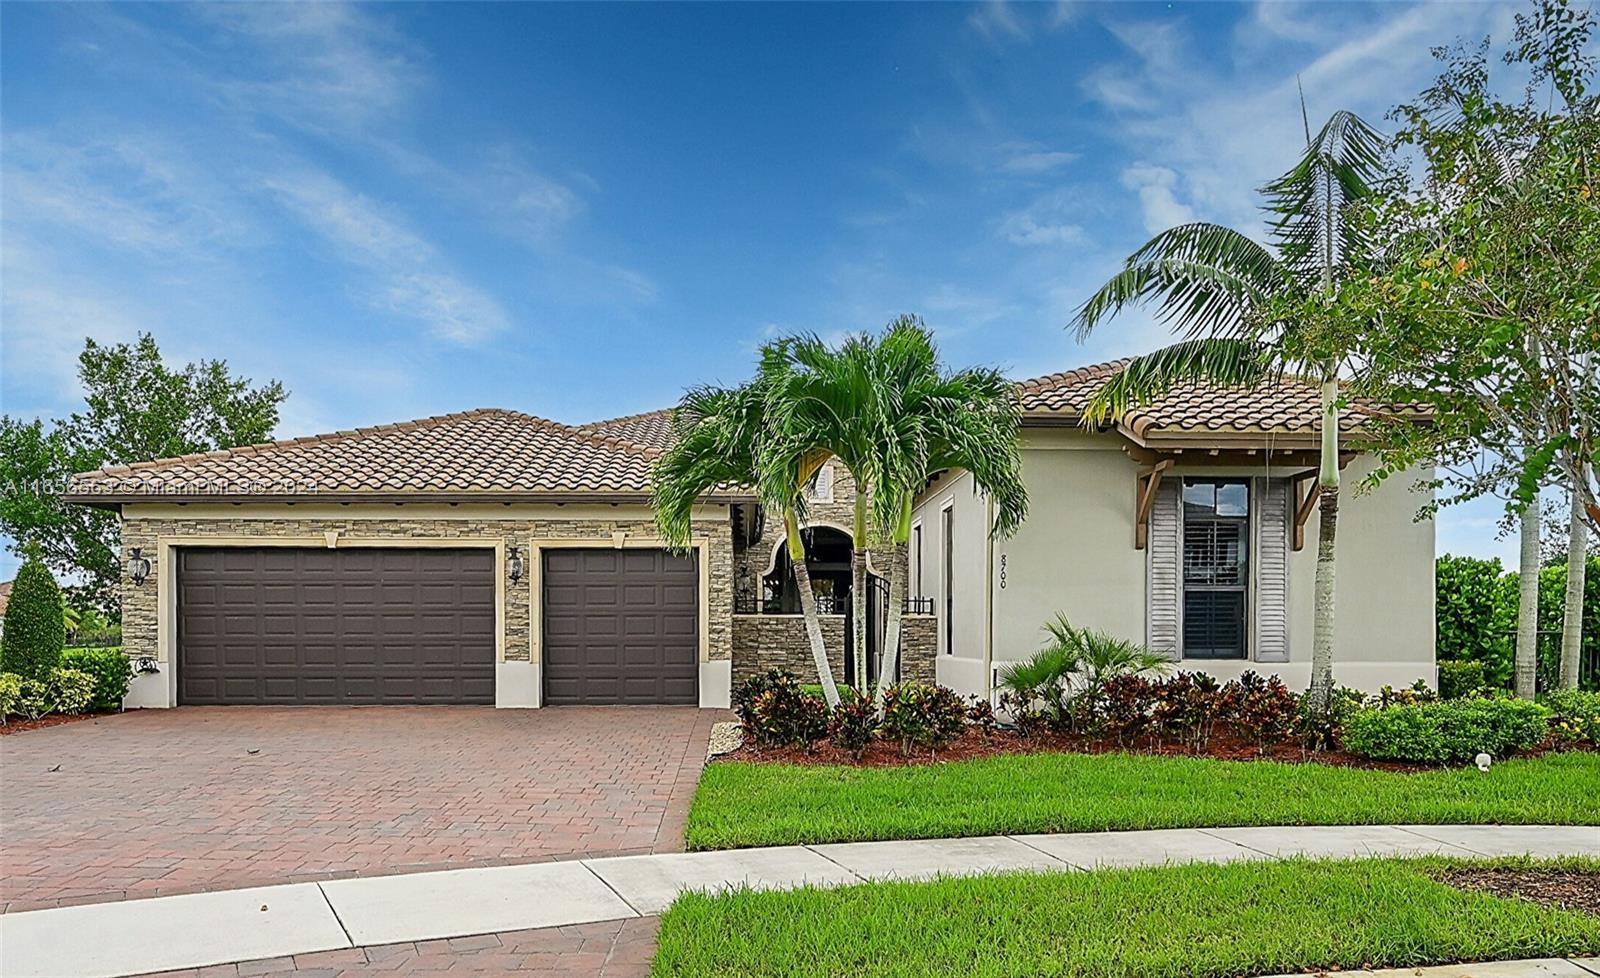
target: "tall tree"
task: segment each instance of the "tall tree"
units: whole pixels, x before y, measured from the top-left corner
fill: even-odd
[[[1323,314],[1339,281],[1372,250],[1367,228],[1347,218],[1350,207],[1367,196],[1381,166],[1384,138],[1354,113],[1338,112],[1313,136],[1307,124],[1307,147],[1295,167],[1263,188],[1271,249],[1230,228],[1206,223],[1187,224],[1160,233],[1128,258],[1123,269],[1081,306],[1072,323],[1080,338],[1129,305],[1154,304],[1159,317],[1187,339],[1131,362],[1095,394],[1084,419],[1092,425],[1116,417],[1186,381],[1247,386],[1286,372],[1309,376],[1320,386],[1319,540],[1316,567],[1311,700],[1316,709],[1326,709],[1331,697],[1335,610],[1335,552],[1340,484],[1339,445],[1341,414],[1340,377],[1356,347],[1358,332],[1349,323]]]
[[[772,457],[784,448],[770,421],[765,373],[759,371],[756,380],[734,389],[699,387],[686,392],[674,414],[674,443],[655,463],[652,481],[656,521],[667,545],[682,548],[691,543],[693,510],[702,496],[717,488],[735,486],[763,488],[759,474],[764,468],[784,471],[783,478],[769,481],[761,495],[762,504],[782,515],[790,566],[795,578],[806,632],[818,677],[830,708],[840,699],[829,662],[806,561],[805,543],[800,529],[805,503],[804,488],[828,456],[815,450],[781,458]]]
[[[277,380],[258,386],[231,373],[224,360],[205,360],[180,366],[167,366],[151,334],[141,334],[135,343],[104,345],[88,339],[78,359],[78,377],[85,391],[85,409],[48,425],[39,419],[0,417],[0,528],[18,552],[35,545],[42,561],[56,573],[84,581],[74,592],[112,611],[117,608],[116,589],[119,578],[116,514],[63,503],[60,497],[74,474],[108,466],[257,443],[269,439],[287,392]]]

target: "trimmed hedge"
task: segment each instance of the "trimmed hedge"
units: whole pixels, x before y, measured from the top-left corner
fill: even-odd
[[[1471,695],[1489,685],[1489,675],[1485,663],[1476,661],[1439,659],[1438,664],[1439,694],[1442,699],[1458,699]]]
[[[1550,693],[1543,701],[1553,712],[1551,726],[1558,739],[1600,746],[1600,693],[1566,689]]]
[[[1353,753],[1374,759],[1429,764],[1448,764],[1469,761],[1482,751],[1498,759],[1535,746],[1546,738],[1551,710],[1530,701],[1511,699],[1471,699],[1359,710],[1346,721],[1343,736],[1344,747]]]
[[[64,651],[60,660],[62,667],[78,670],[93,675],[95,682],[90,708],[97,711],[119,710],[133,679],[132,663],[120,648],[75,648]]]
[[[23,679],[46,680],[58,665],[66,637],[61,592],[49,571],[37,559],[29,559],[18,571],[4,616],[4,632],[0,639],[0,671],[14,673]]]

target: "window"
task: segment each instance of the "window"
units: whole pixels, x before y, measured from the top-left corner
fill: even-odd
[[[832,465],[826,464],[818,469],[808,488],[808,493],[810,500],[818,502],[832,502],[834,498],[834,473]]]
[[[1248,652],[1250,499],[1249,484],[1244,480],[1195,478],[1184,480],[1182,565],[1183,603],[1183,657],[1188,658],[1245,658]]]
[[[942,540],[943,544],[942,589],[944,604],[945,655],[953,655],[953,567],[953,506],[948,506],[942,510]]]
[[[923,542],[922,525],[918,523],[913,525],[911,547],[912,552],[911,556],[912,596],[919,598],[923,596]]]

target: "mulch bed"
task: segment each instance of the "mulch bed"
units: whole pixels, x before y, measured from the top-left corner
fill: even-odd
[[[1600,871],[1556,869],[1468,868],[1441,873],[1441,881],[1461,889],[1486,893],[1497,897],[1518,898],[1564,909],[1600,916]]]
[[[112,715],[108,713],[85,713],[81,714],[53,714],[32,720],[12,718],[0,726],[0,736],[17,734],[39,729]]]
[[[1312,763],[1401,772],[1437,770],[1432,766],[1373,760],[1342,751],[1326,751],[1308,754],[1297,743],[1289,742],[1268,747],[1263,753],[1253,743],[1229,731],[1217,730],[1206,751],[1198,752],[1180,744],[1150,745],[1142,739],[1132,746],[1121,746],[1113,739],[1057,734],[1043,734],[1025,738],[1009,730],[996,730],[986,741],[974,728],[935,755],[919,754],[903,757],[898,745],[879,740],[870,745],[859,766],[886,767],[939,763],[994,756],[1043,753],[1068,753],[1097,754],[1121,752],[1180,757],[1202,757],[1232,761],[1271,761],[1283,763]],[[849,754],[824,741],[809,751],[801,748],[764,749],[748,744],[717,759],[721,761],[815,765],[857,764]],[[1540,748],[1525,757],[1544,752]]]

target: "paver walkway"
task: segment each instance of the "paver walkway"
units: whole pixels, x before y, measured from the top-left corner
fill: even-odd
[[[1543,826],[1336,826],[1170,830],[859,843],[603,858],[307,883],[0,915],[0,973],[10,978],[68,975],[95,978],[305,955],[321,952],[649,917],[666,908],[679,892],[745,886],[762,889],[1024,870],[1066,871],[1084,868],[1295,857],[1352,857],[1439,854],[1470,857],[1517,854],[1600,857],[1600,828]]]
[[[518,864],[584,854],[644,853],[677,849],[712,723],[726,714],[684,707],[520,710],[450,707],[187,708],[143,711],[0,737],[5,789],[0,796],[0,899],[5,912],[258,885],[449,868]]]

